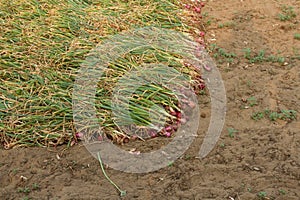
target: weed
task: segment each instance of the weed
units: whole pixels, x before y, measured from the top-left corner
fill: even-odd
[[[280,114],[277,112],[272,112],[269,114],[269,118],[271,121],[275,121],[280,118]]]
[[[260,199],[265,199],[263,198],[267,197],[267,193],[264,191],[259,191],[261,192],[257,192],[259,193],[257,194]]]
[[[295,120],[296,118],[297,112],[294,110],[281,110],[281,112],[280,119],[285,120]]]
[[[26,187],[22,188],[20,187],[16,190],[20,193],[27,193],[27,194],[31,192],[30,188]]]
[[[278,190],[278,191],[281,195],[285,195],[287,192],[285,190],[281,189]]]
[[[228,129],[228,134],[230,138],[234,138],[235,137],[235,133],[239,132],[235,129],[233,128],[228,128],[227,131]]]
[[[23,197],[22,200],[29,200],[33,198],[27,197]]]
[[[253,57],[249,60],[251,64],[252,63],[263,62],[265,59],[265,51],[264,50],[260,50],[258,54],[257,55]]]
[[[223,57],[226,58],[232,58],[236,57],[236,54],[231,52],[225,52],[227,51],[221,48],[218,49],[218,54]]]
[[[38,183],[33,183],[32,186],[32,190],[36,190],[40,189],[40,187]]]
[[[300,40],[300,33],[295,33],[294,35],[294,39]]]
[[[202,15],[203,19],[204,18],[208,17],[208,12],[204,12]]]
[[[244,54],[244,58],[248,60],[249,63],[260,63],[265,61],[266,62],[272,62],[284,63],[285,59],[285,58],[279,56],[271,55],[270,55],[266,57],[265,50],[261,50],[257,53],[253,53],[251,49],[250,48],[246,48],[244,49],[243,50]]]
[[[251,88],[253,86],[253,82],[249,80],[247,82],[247,87]]]
[[[287,5],[283,6],[282,9],[281,7],[282,13],[279,14],[278,17],[281,21],[288,21],[296,17],[296,14],[294,10],[294,7],[290,6],[285,6]]]
[[[244,55],[245,58],[249,60],[251,59],[251,52],[252,52],[250,48],[247,48],[243,50],[245,54]]]
[[[296,120],[297,116],[297,111],[293,110],[288,110],[272,111],[268,109],[265,109],[263,112],[259,111],[258,112],[254,112],[251,116],[252,119],[257,121],[265,117],[269,117],[267,118],[271,121],[275,121],[279,119],[283,120],[288,121]]]
[[[253,95],[251,98],[250,96],[247,100],[247,102],[248,102],[250,107],[252,107],[259,104],[257,104],[257,100]]]
[[[266,60],[267,62],[271,62],[275,63],[276,62],[280,63],[284,63],[285,59],[284,57],[280,57],[272,55],[271,55],[267,57]]]
[[[189,154],[185,155],[184,159],[186,160],[190,160],[191,159],[191,155],[187,155]]]
[[[264,118],[264,113],[262,112],[256,112],[252,114],[251,117],[253,120],[257,121],[263,118]]]
[[[219,47],[215,44],[211,44],[209,48],[210,50],[210,51],[214,52],[213,57],[219,61],[221,63],[225,61],[229,63],[235,62],[234,61],[234,59],[238,56],[235,53],[226,51],[225,49]]]
[[[260,62],[263,62],[265,58],[265,50],[260,50],[258,54],[255,58]]]
[[[19,169],[18,168],[14,168],[12,171],[12,172],[14,175],[18,173]]]
[[[211,25],[212,21],[211,19],[207,20],[206,23],[207,25]]]
[[[231,28],[235,26],[235,23],[231,21],[229,21],[227,22],[218,24],[218,28],[222,28],[226,27]]]
[[[209,48],[211,51],[215,51],[216,47],[217,49],[217,44],[213,43],[211,43],[209,47]]]

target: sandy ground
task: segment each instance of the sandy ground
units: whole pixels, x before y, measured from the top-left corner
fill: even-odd
[[[300,1],[294,0],[266,0],[262,1],[254,0],[212,0],[207,2],[204,11],[208,14],[203,20],[211,20],[211,25],[206,27],[206,39],[208,43],[213,43],[229,52],[235,53],[238,57],[231,62],[216,60],[227,91],[227,111],[226,122],[221,137],[213,151],[203,160],[197,158],[198,153],[206,127],[201,127],[198,133],[199,136],[184,155],[171,165],[158,171],[145,174],[130,174],[107,168],[107,173],[127,194],[123,199],[233,199],[237,200],[260,199],[300,200],[300,125],[299,120],[278,120],[272,121],[266,118],[256,121],[250,118],[254,112],[262,112],[267,108],[276,111],[282,109],[300,111],[300,59],[292,59],[298,48],[300,54],[300,40],[294,39],[294,33],[300,33],[299,23],[300,19]],[[118,192],[105,178],[98,163],[80,143],[65,151],[63,146],[56,148],[20,148],[9,150],[0,149],[0,199],[120,199]],[[244,48],[251,48],[254,53],[264,49],[268,55],[273,54],[279,54],[288,57],[284,63],[261,62],[250,64],[244,57]],[[294,7],[297,17],[289,21],[280,21],[277,16],[281,11],[281,5],[289,5]],[[202,121],[208,124],[210,113],[209,104],[201,105]],[[157,138],[155,144],[160,145],[165,141]],[[227,128],[232,128],[237,131],[230,134]]]

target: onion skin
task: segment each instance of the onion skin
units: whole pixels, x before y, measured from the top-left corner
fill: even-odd
[[[192,101],[191,100],[188,104],[188,106],[191,108],[193,108],[197,105]]]
[[[181,118],[183,119],[180,119],[181,124],[186,124],[187,120],[186,118]]]

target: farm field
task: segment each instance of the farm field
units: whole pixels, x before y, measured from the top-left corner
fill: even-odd
[[[300,0],[225,0],[207,0],[201,11],[201,19],[195,12],[192,1],[176,2],[175,8],[182,12],[177,15],[187,20],[186,25],[174,28],[180,31],[186,31],[192,27],[205,33],[204,39],[206,47],[221,73],[227,95],[226,119],[221,136],[213,150],[203,159],[198,159],[198,153],[209,123],[210,114],[210,102],[200,104],[201,124],[207,124],[207,127],[199,127],[198,135],[189,148],[180,158],[166,167],[154,172],[141,174],[126,173],[109,168],[105,168],[107,174],[122,190],[126,190],[126,195],[121,198],[118,191],[104,176],[97,159],[93,158],[80,141],[74,145],[70,145],[74,135],[61,131],[70,129],[72,116],[65,114],[52,126],[63,133],[63,137],[59,137],[55,140],[37,137],[25,138],[25,142],[17,143],[8,133],[12,128],[2,127],[0,122],[1,145],[0,154],[0,199],[154,199],[189,199],[268,200],[300,200],[300,124],[299,120],[300,100]],[[59,48],[48,49],[44,46],[52,40],[36,41],[37,49],[31,48],[32,55],[40,59],[28,67],[28,71],[40,65],[46,65],[45,70],[61,81],[69,81],[73,79],[67,76],[78,64],[78,60],[96,43],[104,39],[97,36],[98,30],[89,29],[90,37],[84,42],[78,37],[66,52],[60,52]],[[135,16],[128,16],[128,23],[113,21],[120,26],[106,28],[102,18],[90,19],[102,30],[101,34],[110,35],[129,28],[131,22],[143,27],[156,22],[149,13],[139,13],[135,10]],[[51,88],[42,87],[37,83],[44,101],[49,95],[63,100],[44,112],[59,112],[56,108],[63,105],[66,113],[70,111],[68,96],[62,93],[70,90],[71,85],[58,83]],[[11,62],[7,56],[0,64],[2,86],[0,86],[1,91],[12,87],[4,72],[9,70],[7,63]],[[161,147],[168,138],[158,137],[149,143],[138,142],[136,148],[149,150]],[[24,50],[20,47],[15,49],[2,45],[0,55],[9,55],[13,58],[27,58],[29,62],[32,57],[10,52]],[[118,8],[122,1],[111,1],[117,3],[105,12],[121,12],[121,17],[126,17],[126,6]],[[32,99],[26,103],[20,97],[21,106],[11,107],[21,111],[30,101],[40,103],[41,99]],[[60,45],[60,37],[56,32],[52,35],[54,44]],[[26,146],[31,141],[38,141],[39,146]],[[5,17],[3,11],[5,3],[1,3],[1,18]],[[72,48],[83,47],[71,56]],[[56,20],[55,7],[49,9]],[[26,43],[35,42],[29,34]],[[162,10],[157,17],[164,17],[163,9],[158,6]],[[40,120],[41,125],[46,127],[47,121]],[[5,36],[0,32],[0,40],[4,41]],[[21,85],[30,92],[31,86]],[[170,19],[172,26],[178,18]],[[51,128],[45,129],[43,133],[51,132]],[[40,33],[45,39],[50,35]],[[88,12],[96,12],[92,6]],[[46,59],[42,55],[50,55],[50,59]],[[22,135],[22,129],[15,129]],[[1,27],[0,30],[4,32],[7,28]],[[5,109],[0,106],[0,114]],[[29,130],[31,125],[23,126]],[[3,92],[0,100],[6,96]],[[42,147],[45,143],[50,147]],[[160,1],[154,1],[156,6]],[[9,67],[19,67],[13,64]],[[136,1],[129,1],[134,5]],[[201,97],[205,100],[210,98]]]

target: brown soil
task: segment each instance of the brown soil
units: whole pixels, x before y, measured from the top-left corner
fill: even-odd
[[[296,50],[300,48],[300,40],[294,39],[294,33],[300,33],[299,23],[300,19],[300,0],[266,0],[262,1],[254,0],[212,0],[206,3],[204,11],[209,14],[204,20],[211,19],[211,25],[207,27],[206,39],[210,43],[215,43],[220,47],[230,52],[234,52],[240,58],[229,64],[225,61],[218,66],[225,84],[228,99],[226,122],[221,137],[213,151],[205,158],[201,160],[197,158],[198,153],[206,126],[199,131],[199,136],[184,155],[170,166],[155,172],[144,174],[129,174],[107,168],[107,173],[127,194],[123,199],[233,199],[237,200],[260,199],[282,199],[296,200],[300,199],[300,125],[299,120],[286,121],[282,120],[271,121],[265,118],[257,121],[251,119],[252,113],[268,108],[275,111],[282,109],[288,109],[300,112],[300,88],[299,59],[293,59]],[[36,148],[20,148],[9,150],[0,150],[0,199],[120,199],[118,192],[105,178],[101,171],[98,161],[92,157],[81,144],[63,151],[64,146],[56,149]],[[288,58],[284,64],[279,63],[265,62],[250,64],[243,57],[245,48],[250,48],[255,52],[265,49],[267,54],[280,54]],[[277,17],[282,5],[289,5],[295,8],[297,17],[289,21],[280,21]],[[202,116],[207,115],[203,120],[208,123],[209,119],[209,105],[202,106]],[[255,97],[257,105],[244,109],[240,108],[247,106],[249,97]],[[237,130],[233,137],[229,137],[228,128],[233,128]],[[158,138],[155,144],[160,145],[164,141]]]

